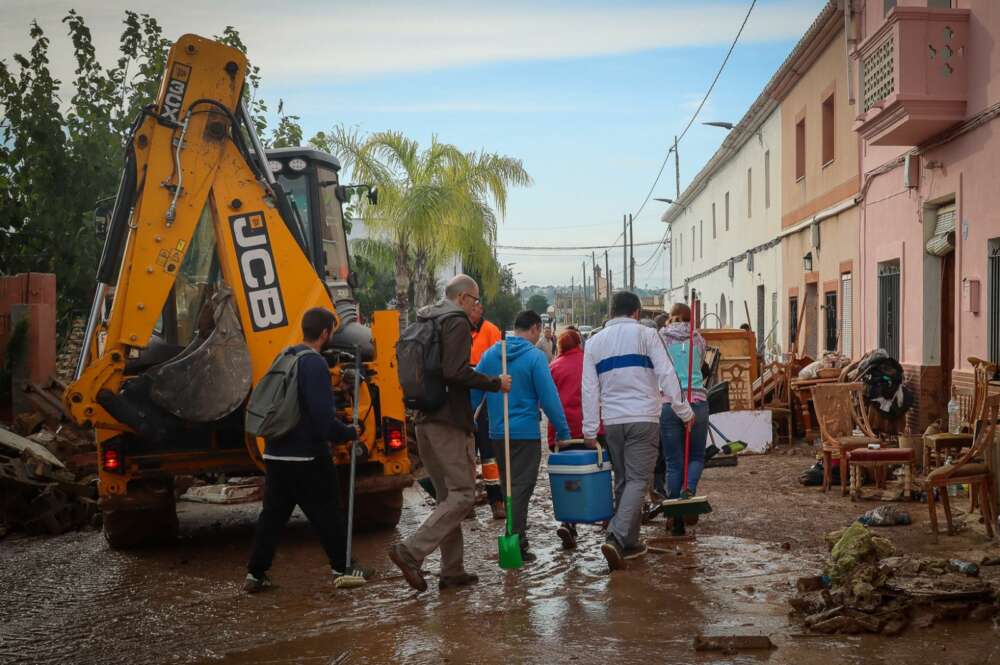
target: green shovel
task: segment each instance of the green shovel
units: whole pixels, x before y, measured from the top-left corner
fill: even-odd
[[[499,561],[501,569],[520,569],[523,565],[519,535],[512,532],[511,466],[510,460],[509,411],[509,397],[506,391],[503,395],[503,414],[505,457],[506,491],[505,496],[506,528],[505,535],[498,536]],[[501,340],[502,374],[507,375],[507,365],[506,342]]]

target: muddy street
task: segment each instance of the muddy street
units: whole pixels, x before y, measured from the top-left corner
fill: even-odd
[[[900,638],[808,635],[788,618],[787,600],[798,577],[818,572],[827,553],[822,537],[870,507],[796,485],[795,478],[807,460],[801,456],[742,457],[739,467],[708,469],[704,483],[716,511],[699,526],[696,540],[671,545],[657,540],[664,532],[660,521],[644,527],[645,536],[663,550],[632,563],[629,570],[609,576],[599,550],[599,529],[582,527],[580,549],[562,552],[555,537],[547,486],[540,484],[532,512],[532,539],[540,560],[515,573],[498,569],[495,540],[502,523],[489,520],[484,506],[465,525],[468,567],[481,575],[481,582],[471,589],[439,593],[433,582],[429,591],[416,596],[396,574],[384,553],[397,532],[361,535],[356,542],[360,557],[386,573],[379,580],[352,591],[335,591],[322,551],[304,520],[298,515],[286,533],[272,573],[278,588],[255,596],[243,595],[241,585],[257,504],[223,507],[181,502],[182,539],[175,547],[127,552],[110,550],[98,531],[86,531],[47,539],[10,536],[0,547],[0,661],[14,663],[474,663],[629,662],[836,663],[879,664],[930,662],[972,664],[1000,662],[1000,631],[988,623],[938,623],[926,630],[911,628]],[[979,534],[965,532],[933,545],[919,504],[908,504],[916,523],[879,531],[906,551],[965,548],[978,552],[997,553]],[[711,635],[768,634],[778,648],[768,652],[745,652],[727,656],[693,651],[692,636],[699,632]],[[409,533],[429,511],[425,495],[411,490],[398,532]],[[436,556],[425,567],[436,572]]]

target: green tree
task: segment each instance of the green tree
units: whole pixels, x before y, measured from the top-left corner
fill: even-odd
[[[532,310],[540,314],[544,314],[547,311],[549,304],[546,297],[541,294],[534,294],[526,301],[526,309]]]
[[[27,54],[14,53],[11,62],[0,60],[0,216],[0,274],[32,271],[56,273],[59,292],[58,304],[60,321],[89,309],[101,241],[94,226],[94,213],[99,201],[115,194],[122,167],[124,142],[142,109],[155,101],[171,42],[163,37],[160,25],[151,15],[125,11],[117,61],[108,69],[98,61],[89,28],[82,16],[71,10],[63,20],[73,47],[75,77],[65,86],[53,77],[49,65],[49,39],[34,21],[28,30],[33,42]],[[266,127],[266,106],[255,97],[260,83],[259,69],[251,66],[247,80],[248,105],[261,133]],[[246,51],[236,30],[230,26],[216,39]],[[292,130],[279,124],[275,136],[287,137]],[[294,123],[296,116],[281,116]]]
[[[436,295],[436,274],[445,261],[457,255],[461,257],[465,269],[481,274],[484,293],[494,293],[497,288],[498,269],[491,250],[496,236],[497,218],[505,216],[508,187],[531,185],[531,179],[519,160],[491,153],[464,153],[456,147],[433,138],[429,146],[422,150],[417,142],[393,131],[378,132],[365,136],[340,126],[330,134],[320,133],[311,139],[312,144],[339,157],[355,182],[377,185],[379,192],[379,204],[373,205],[363,198],[359,204],[360,217],[370,235],[368,241],[356,245],[363,254],[391,259],[395,290],[395,306],[402,311],[402,322],[406,323],[411,302],[417,307],[432,302]]]

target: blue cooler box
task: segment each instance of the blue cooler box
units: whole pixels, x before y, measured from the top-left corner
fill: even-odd
[[[614,513],[613,507],[611,465],[604,455],[595,450],[575,450],[549,454],[548,467],[555,517],[559,522],[580,523],[592,523],[610,520]]]

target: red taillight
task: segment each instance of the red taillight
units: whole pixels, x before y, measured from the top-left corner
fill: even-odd
[[[121,454],[119,450],[112,448],[105,448],[102,452],[102,467],[104,471],[113,472],[119,471],[121,468]]]
[[[398,429],[387,430],[386,443],[387,448],[391,451],[398,451],[403,449],[406,445],[405,438],[402,431]]]

